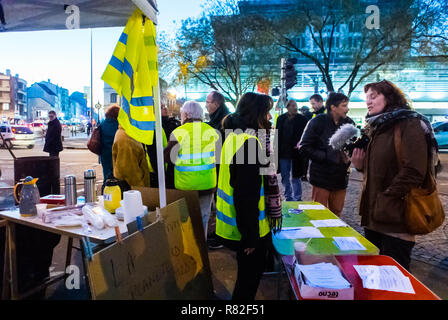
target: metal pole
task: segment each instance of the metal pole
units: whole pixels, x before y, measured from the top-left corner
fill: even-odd
[[[279,98],[280,102],[281,108],[280,114],[283,114],[283,109],[286,103],[286,96],[287,92],[286,87],[286,71],[285,73],[286,67],[286,60],[287,59],[283,58],[281,60],[281,93]]]
[[[90,93],[91,99],[91,103],[90,122],[92,126],[93,124],[93,34],[92,29],[90,29],[91,37],[91,88],[90,86],[91,91]],[[93,126],[92,129],[93,131]]]

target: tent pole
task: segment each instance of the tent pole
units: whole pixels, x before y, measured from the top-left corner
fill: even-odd
[[[91,41],[91,80],[90,95],[91,105],[90,110],[90,122],[92,126],[93,124],[93,33],[92,29],[90,29]],[[93,132],[93,127],[92,130]]]
[[[153,88],[154,102],[154,108],[156,120],[156,138],[154,143],[156,143],[156,148],[157,158],[159,190],[160,208],[166,207],[166,193],[164,164],[163,143],[163,138],[161,116],[160,90],[160,81],[158,80],[157,88]]]

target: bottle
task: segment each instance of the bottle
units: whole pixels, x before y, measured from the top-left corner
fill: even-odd
[[[77,198],[76,181],[76,177],[73,175],[68,175],[64,178],[64,182],[65,198],[66,206],[73,206],[77,204]]]
[[[85,171],[84,172],[84,186],[85,202],[88,203],[96,202],[97,201],[96,188],[96,174],[94,169],[89,169]]]
[[[111,213],[115,213],[115,210],[121,206],[120,201],[122,200],[121,197],[121,189],[119,186],[119,181],[116,179],[107,179],[103,193],[104,199],[104,208]]]

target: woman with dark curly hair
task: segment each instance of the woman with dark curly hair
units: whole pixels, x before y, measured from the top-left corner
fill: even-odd
[[[370,140],[366,150],[355,149],[351,160],[356,169],[363,172],[364,176],[359,208],[359,213],[362,217],[361,224],[365,229],[365,237],[380,249],[380,254],[384,254],[392,257],[409,271],[411,252],[415,244],[415,235],[410,233],[404,220],[405,212],[404,196],[413,188],[423,186],[428,174],[434,175],[434,165],[437,159],[437,145],[431,125],[424,116],[412,110],[410,103],[400,89],[390,81],[384,80],[380,82],[367,84],[364,88],[366,94],[368,113],[366,120],[366,133]],[[399,151],[394,145],[401,140]]]

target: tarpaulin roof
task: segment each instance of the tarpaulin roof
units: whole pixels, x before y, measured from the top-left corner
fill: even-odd
[[[3,8],[6,24],[6,32],[68,29],[67,25],[73,25],[75,21],[79,21],[79,28],[87,28],[110,27],[124,26],[137,5],[148,17],[156,23],[156,1],[152,0],[39,0],[0,0],[0,4]],[[80,17],[75,20],[72,19]]]

